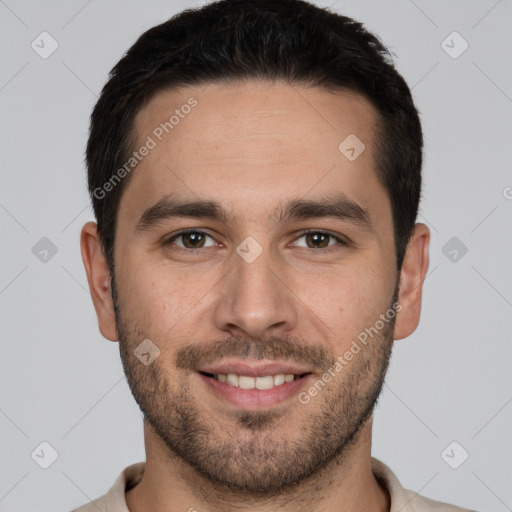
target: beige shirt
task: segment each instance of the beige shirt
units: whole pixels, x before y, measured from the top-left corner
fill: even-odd
[[[452,505],[435,501],[419,495],[412,491],[404,489],[390,468],[378,460],[372,457],[371,462],[372,471],[378,481],[386,487],[391,497],[390,512],[475,512]],[[74,512],[129,512],[125,499],[125,491],[137,485],[142,478],[145,468],[145,462],[139,462],[125,468],[107,494],[73,511]]]

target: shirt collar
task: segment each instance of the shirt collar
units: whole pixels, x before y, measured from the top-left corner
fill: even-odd
[[[376,458],[371,457],[371,466],[372,472],[379,483],[388,491],[391,501],[390,512],[413,512],[414,507],[410,496],[411,492],[404,489],[395,475],[390,468]],[[126,502],[125,496],[125,492],[138,484],[144,475],[145,467],[145,462],[140,462],[131,465],[125,468],[109,491],[106,496],[107,511],[124,512],[129,512]]]

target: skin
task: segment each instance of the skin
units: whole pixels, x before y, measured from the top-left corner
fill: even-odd
[[[258,82],[236,85],[216,84],[159,92],[135,118],[136,147],[192,95],[199,104],[138,164],[120,202],[114,252],[116,303],[113,299],[108,268],[93,221],[85,224],[81,234],[82,255],[101,333],[107,339],[120,342],[120,351],[130,388],[145,415],[146,472],[142,481],[125,495],[130,512],[149,510],[156,512],[240,510],[269,511],[389,511],[391,499],[370,471],[372,410],[380,391],[394,340],[405,338],[416,329],[420,317],[422,285],[428,266],[429,229],[423,224],[416,224],[401,270],[398,297],[401,312],[307,404],[300,403],[295,395],[274,406],[244,411],[210,391],[192,367],[199,359],[215,362],[229,358],[292,360],[309,365],[314,383],[332,362],[349,350],[353,340],[392,306],[397,282],[391,206],[387,193],[376,177],[373,133],[377,113],[366,99],[351,91],[332,93],[320,89]],[[366,229],[348,219],[316,218],[281,223],[269,218],[275,209],[292,199],[319,199],[339,191],[368,211],[372,228]],[[234,217],[229,224],[207,219],[175,218],[164,220],[150,230],[136,231],[135,226],[145,210],[170,193],[183,200],[216,200]],[[171,250],[193,245],[189,236],[166,246],[162,242],[185,227],[208,233],[202,248],[181,253]],[[355,161],[349,161],[337,147],[350,134],[356,134],[367,148]],[[147,337],[159,347],[160,355],[149,365],[143,365],[132,352]],[[248,264],[235,250],[250,235],[263,248],[260,256]],[[326,248],[336,247],[340,250],[328,252],[302,233],[309,228],[347,239],[347,246],[330,237]],[[189,366],[178,367],[176,358],[194,346],[200,359],[188,358]]]

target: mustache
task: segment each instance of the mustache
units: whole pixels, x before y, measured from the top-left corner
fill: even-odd
[[[192,343],[178,350],[175,359],[176,369],[195,370],[199,367],[213,363],[226,357],[236,357],[241,359],[250,358],[261,360],[265,359],[291,361],[309,366],[320,371],[325,371],[335,364],[336,359],[325,347],[319,344],[314,345],[306,344],[299,340],[292,340],[276,337],[272,337],[265,340],[255,341],[247,341],[240,337],[232,337],[227,339],[206,344]]]

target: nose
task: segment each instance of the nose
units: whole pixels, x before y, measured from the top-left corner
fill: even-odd
[[[219,298],[215,306],[214,315],[216,327],[233,335],[261,339],[291,331],[296,327],[298,315],[297,304],[298,299],[287,284],[287,277],[292,269],[285,263],[271,262],[270,250],[265,250],[254,261],[248,262],[236,253],[232,254],[233,266],[231,270],[221,282]]]

